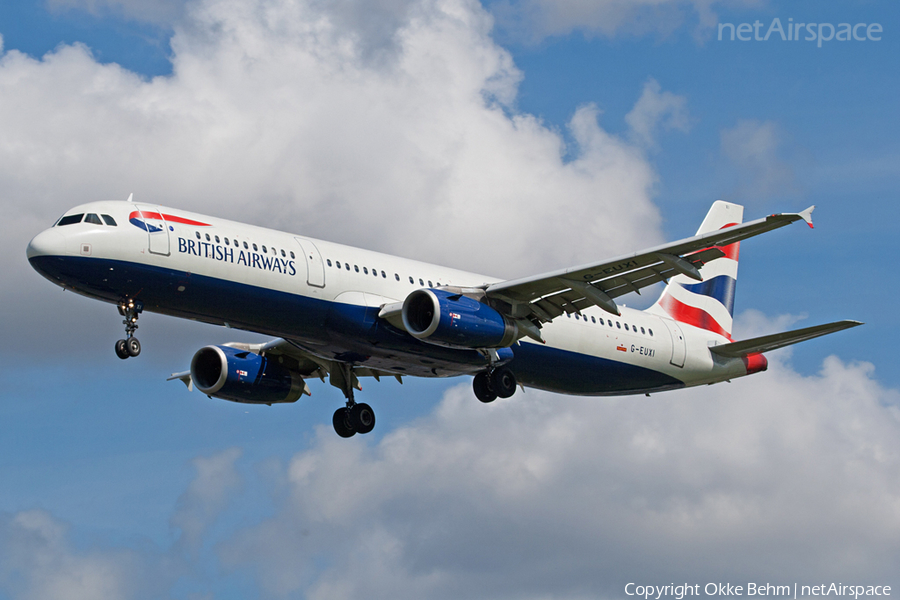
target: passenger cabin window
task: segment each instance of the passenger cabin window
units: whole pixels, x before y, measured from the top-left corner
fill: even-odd
[[[263,245],[262,248],[263,253],[267,253],[267,249],[265,245]]]
[[[329,267],[333,266],[332,263],[333,262],[329,259],[327,259],[326,262]]]
[[[63,226],[80,223],[84,217],[84,213],[79,213],[79,214],[64,216],[58,221],[57,226]]]
[[[84,222],[97,225],[103,225],[98,215],[90,213],[86,215]]]
[[[399,274],[395,273],[395,280],[399,282],[400,280]]]
[[[363,267],[363,270],[364,274],[368,275],[368,269],[365,267]]]
[[[104,215],[101,215],[104,222],[109,226],[117,226],[117,224],[115,220],[114,220],[112,216],[106,214],[102,214]]]
[[[414,280],[412,276],[410,276],[409,279],[410,284],[414,284]]]
[[[295,257],[295,255],[293,251],[289,251],[291,252],[289,253],[292,259],[296,258]]]
[[[218,235],[216,235],[215,238],[215,240],[217,244],[220,243],[220,239]]]
[[[211,241],[211,238],[209,234],[207,233],[206,232],[205,237],[207,242]]]
[[[224,242],[226,246],[230,245],[230,242],[228,237],[224,238]]]
[[[258,251],[258,247],[257,244],[253,243],[252,246],[254,251],[256,252]]]
[[[244,249],[249,249],[248,244],[246,241],[242,243],[244,244],[243,245]]]
[[[280,252],[282,257],[286,257],[286,254],[284,250],[282,249]]]

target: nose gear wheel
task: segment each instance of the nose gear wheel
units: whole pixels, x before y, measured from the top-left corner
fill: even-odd
[[[133,300],[126,300],[118,303],[118,309],[120,314],[126,318],[123,321],[126,332],[126,338],[118,340],[115,345],[115,351],[117,356],[121,359],[125,359],[138,356],[141,351],[141,346],[139,340],[133,335],[138,328],[137,322],[139,314],[142,312],[142,304]]]

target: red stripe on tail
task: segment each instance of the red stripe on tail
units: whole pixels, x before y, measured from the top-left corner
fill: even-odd
[[[660,299],[659,304],[674,320],[719,334],[731,340],[730,334],[708,313],[701,309],[684,304],[667,293]]]

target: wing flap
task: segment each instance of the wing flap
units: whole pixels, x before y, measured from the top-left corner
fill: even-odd
[[[779,333],[710,347],[710,351],[724,357],[740,357],[770,351],[832,333],[861,325],[862,322],[851,320],[843,320],[836,322],[814,326],[792,331]]]

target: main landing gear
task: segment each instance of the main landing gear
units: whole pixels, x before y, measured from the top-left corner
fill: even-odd
[[[333,425],[336,432],[341,438],[348,438],[358,433],[363,434],[371,432],[375,425],[375,414],[373,410],[368,404],[355,402],[353,383],[355,379],[350,365],[340,363],[338,372],[331,372],[332,384],[341,388],[346,398],[346,406],[336,410],[333,416]]]
[[[138,319],[138,315],[142,312],[142,305],[132,300],[119,302],[118,309],[120,314],[125,317],[123,323],[126,327],[126,338],[118,340],[115,345],[115,351],[117,356],[121,359],[125,359],[138,356],[141,351],[141,346],[139,340],[134,337],[134,333],[138,327],[136,323]]]
[[[336,410],[333,416],[333,425],[336,432],[340,437],[347,438],[351,437],[357,433],[364,434],[371,432],[375,424],[375,415],[373,409],[367,404],[348,401],[347,406]]]
[[[499,367],[487,371],[483,371],[475,375],[473,382],[473,389],[476,396],[481,402],[486,403],[494,401],[497,397],[504,398],[509,398],[515,393],[517,382],[515,376],[509,368],[505,367]]]

